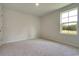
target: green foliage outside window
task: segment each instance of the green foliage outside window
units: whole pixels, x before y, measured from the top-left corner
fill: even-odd
[[[63,28],[61,29],[65,30],[76,31],[76,25],[70,25],[68,26],[63,26]]]

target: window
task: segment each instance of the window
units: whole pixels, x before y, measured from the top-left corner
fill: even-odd
[[[77,26],[78,16],[77,18],[78,14],[78,11],[76,7],[75,9],[69,10],[62,13],[61,14],[60,25],[60,29],[61,33],[72,34],[77,34]]]

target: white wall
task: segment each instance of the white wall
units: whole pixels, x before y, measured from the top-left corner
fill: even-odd
[[[72,4],[68,6],[55,11],[50,13],[47,15],[42,17],[40,23],[41,21],[41,27],[40,25],[41,28],[40,33],[40,37],[47,39],[56,41],[67,44],[72,45],[78,47],[79,47],[79,20],[78,23],[78,35],[73,35],[61,34],[60,31],[60,12],[73,8],[77,7],[79,10],[79,4]],[[79,15],[79,12],[78,13]],[[78,16],[78,18],[79,18],[79,17]]]
[[[2,44],[3,36],[3,18],[1,17],[3,17],[2,13],[3,13],[2,9],[2,5],[0,3],[0,46]]]
[[[3,16],[4,24],[4,34],[3,32],[4,36],[3,34],[4,38],[3,36],[3,42],[10,42],[22,40],[32,39],[37,38],[39,34],[39,30],[40,26],[39,23],[40,25],[39,21],[40,22],[38,17],[30,15],[25,14],[20,12],[8,9],[5,9],[4,7],[4,18]]]
[[[1,46],[2,37],[2,33],[1,29],[2,25],[2,21],[1,12],[2,12],[1,8],[2,8],[0,4],[0,44]]]

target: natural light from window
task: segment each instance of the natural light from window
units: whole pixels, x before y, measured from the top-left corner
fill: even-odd
[[[78,17],[77,19],[78,13],[78,11],[76,7],[75,9],[69,10],[62,13],[61,12],[60,25],[60,29],[61,33],[72,34],[77,34],[77,25]]]

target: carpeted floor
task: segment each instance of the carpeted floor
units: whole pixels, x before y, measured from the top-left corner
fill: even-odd
[[[40,39],[36,39],[34,40],[26,40],[12,43],[5,44],[1,46],[0,47],[0,56],[63,56],[66,55],[64,56],[70,55],[68,56],[72,55],[70,56],[75,55],[73,56],[78,55],[79,55],[79,49],[73,48],[75,47],[68,46],[53,42],[45,40]]]

